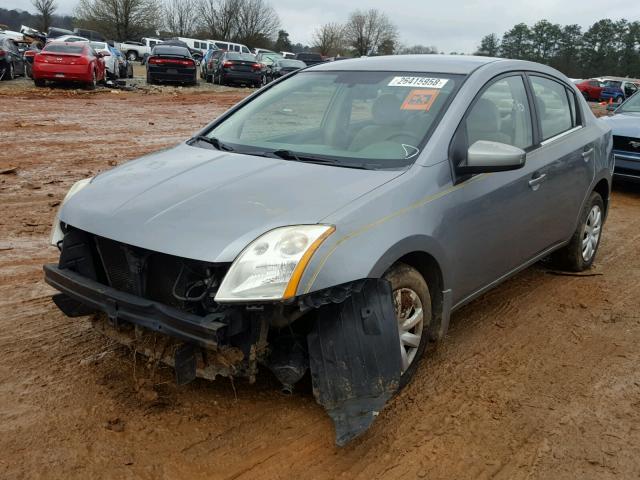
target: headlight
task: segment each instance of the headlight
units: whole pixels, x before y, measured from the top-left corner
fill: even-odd
[[[305,268],[314,252],[327,237],[335,231],[335,227],[324,225],[301,225],[274,229],[262,235],[246,247],[235,260],[225,277],[215,297],[216,302],[257,301],[286,299],[294,296]]]
[[[63,239],[64,235],[60,226],[59,214],[62,207],[70,198],[89,184],[93,178],[93,177],[78,181],[74,184],[72,186],[66,194],[57,211],[54,220],[50,237],[50,244],[56,246]]]

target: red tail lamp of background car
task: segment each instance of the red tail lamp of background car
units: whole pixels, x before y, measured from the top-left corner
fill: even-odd
[[[161,65],[172,65],[191,66],[195,66],[195,61],[188,59],[175,59],[155,57],[148,58],[148,64]]]

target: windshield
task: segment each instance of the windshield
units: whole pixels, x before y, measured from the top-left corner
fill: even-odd
[[[230,60],[246,61],[255,62],[255,56],[251,54],[235,53],[228,53],[227,55],[227,59]]]
[[[306,71],[273,86],[227,118],[206,134],[208,138],[213,138],[237,152],[256,155],[286,151],[288,159],[304,161],[301,157],[306,155],[331,161],[340,166],[357,166],[365,168],[400,168],[413,162],[462,80],[462,76],[442,74],[352,71],[336,72],[320,72]]]
[[[607,87],[617,87],[617,88],[621,87],[621,82],[619,81],[607,80],[603,82],[603,85]]]
[[[640,97],[637,93],[633,95],[617,109],[616,113],[640,113]]]

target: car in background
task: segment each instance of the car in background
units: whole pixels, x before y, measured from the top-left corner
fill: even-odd
[[[270,67],[268,71],[267,81],[269,82],[279,78],[290,73],[308,67],[305,63],[299,60],[291,59],[279,59],[272,65]]]
[[[314,395],[335,421],[337,445],[343,445],[364,432],[378,416],[385,403],[418,372],[419,362],[431,342],[444,339],[452,313],[538,261],[550,257],[558,268],[578,272],[590,269],[596,257],[611,197],[611,128],[597,120],[575,86],[559,71],[533,62],[470,56],[396,55],[327,63],[294,73],[236,105],[184,142],[73,184],[52,224],[51,244],[59,248],[59,262],[44,265],[45,281],[60,292],[52,300],[69,318],[90,315],[94,328],[124,344],[167,345],[160,353],[149,347],[154,358],[174,366],[179,385],[201,376],[212,379],[219,375],[252,380],[261,368],[270,369],[287,392],[310,372]],[[183,121],[177,108],[175,123]],[[569,337],[571,327],[559,329]]]
[[[636,182],[640,182],[640,93],[636,93],[612,111],[614,115],[602,117],[599,119],[611,127],[613,136],[613,154],[615,163],[614,176],[618,178]]]
[[[213,73],[213,82],[220,85],[235,84],[249,85],[255,87],[261,86],[263,80],[262,65],[256,61],[256,57],[252,54],[239,53],[233,52],[225,52],[220,58],[214,68]]]
[[[150,55],[152,48],[156,45],[162,43],[162,39],[154,38],[143,37],[140,42],[134,41],[127,41],[113,45],[124,53],[126,57],[129,61],[133,61],[140,60],[146,56]]]
[[[103,82],[106,77],[106,70],[103,55],[93,50],[88,42],[60,42],[56,41],[46,44],[42,51],[35,55],[32,70],[32,77],[36,86],[45,86],[46,81],[61,82],[80,82],[90,89],[95,89],[98,82]]]
[[[123,53],[118,49],[109,45],[109,49],[113,57],[117,58],[118,66],[118,70],[119,78],[133,78],[133,64],[127,60]]]
[[[213,75],[217,64],[226,51],[222,50],[209,50],[203,59],[200,66],[201,68],[201,77],[208,83],[213,83]]]
[[[56,27],[49,27],[46,35],[48,40],[51,40],[59,38],[65,35],[74,35],[73,31]]]
[[[30,78],[32,78],[32,72],[33,62],[35,55],[41,51],[37,46],[31,45],[28,49],[24,51],[23,56],[25,67],[25,75]]]
[[[88,39],[91,41],[106,42],[107,40],[102,34],[96,31],[87,29],[78,28],[74,28],[73,32],[77,35]]]
[[[219,49],[231,52],[251,54],[250,49],[245,45],[237,43],[217,40],[206,40],[209,42],[213,42]]]
[[[52,41],[61,42],[87,42],[91,41],[87,38],[83,37],[73,34],[68,34],[70,35],[64,35],[57,37],[53,38],[49,37],[48,42]]]
[[[199,49],[195,49],[189,46],[189,44],[182,40],[176,39],[172,39],[163,41],[159,44],[167,46],[176,46],[183,47],[189,50],[191,56],[194,60],[196,62],[196,66],[199,66],[203,57],[203,52]]]
[[[118,59],[116,56],[112,55],[111,48],[106,42],[99,42],[91,41],[90,44],[91,48],[98,53],[102,54],[104,60],[106,71],[107,77],[113,80],[119,78],[120,74],[120,68]]]
[[[325,59],[318,53],[307,52],[305,53],[300,53],[296,54],[295,59],[298,60],[303,61],[307,66],[311,66],[323,63],[325,63]]]
[[[607,101],[611,99],[615,103],[622,103],[627,98],[636,93],[638,89],[638,85],[631,81],[606,79],[602,82],[603,86],[600,96],[601,100]]]
[[[146,69],[147,83],[152,84],[163,82],[182,83],[184,84],[197,85],[197,75],[198,77],[196,62],[192,56],[190,50],[183,46],[159,44],[154,47],[146,61]]]
[[[281,51],[280,53],[283,57],[284,58],[291,59],[295,59],[296,54],[291,52]]]
[[[577,83],[576,82],[576,86],[583,96],[587,101],[600,101],[602,91],[604,87],[603,83],[596,79],[589,79],[587,80],[582,80]]]
[[[17,75],[24,76],[25,74],[25,64],[23,56],[20,52],[16,43],[11,37],[0,35],[0,79],[5,80],[13,80]]]
[[[272,51],[272,50],[260,48],[255,48],[250,52],[257,56],[262,53],[268,53],[277,54],[277,52]]]

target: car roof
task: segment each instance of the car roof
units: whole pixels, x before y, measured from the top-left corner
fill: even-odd
[[[342,70],[402,71],[415,72],[431,72],[457,74],[468,74],[483,65],[504,60],[499,58],[461,55],[449,55],[425,54],[423,55],[402,55],[367,57],[325,63],[310,68],[309,70]]]

